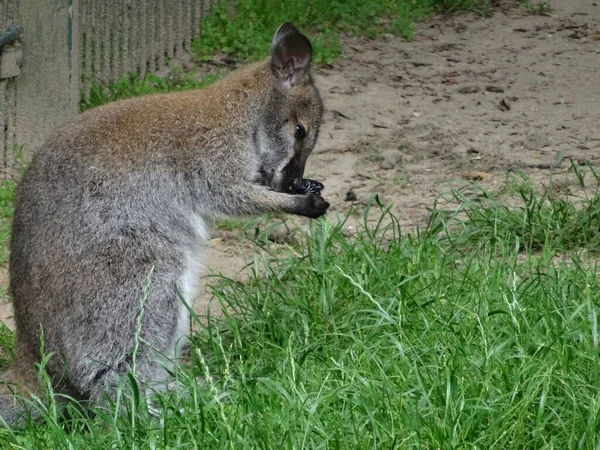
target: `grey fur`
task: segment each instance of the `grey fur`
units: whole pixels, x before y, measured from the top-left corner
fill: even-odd
[[[203,261],[202,248],[206,245],[208,222],[219,217],[281,212],[313,217],[323,216],[329,205],[316,190],[302,189],[313,184],[302,181],[305,163],[315,144],[322,113],[322,103],[310,76],[311,49],[307,39],[289,24],[284,24],[273,41],[271,59],[244,70],[202,91],[144,97],[102,106],[86,113],[60,129],[35,156],[19,188],[11,241],[10,284],[15,309],[17,366],[27,371],[40,361],[40,327],[44,327],[44,352],[55,353],[45,368],[56,390],[78,399],[96,402],[115,395],[118,378],[131,368],[137,321],[140,317],[144,288],[152,272],[141,318],[140,346],[136,355],[137,376],[140,380],[159,384],[169,377],[162,364],[177,356],[177,345],[189,328],[188,312],[176,294],[179,289],[190,303],[197,287],[196,275]],[[0,414],[8,423],[15,415],[12,398],[4,397],[0,404]],[[294,136],[295,121],[302,120],[307,132],[301,140]]]

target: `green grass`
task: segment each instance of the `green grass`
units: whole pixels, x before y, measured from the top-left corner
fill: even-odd
[[[23,156],[23,147],[15,144],[12,148],[12,156],[13,162],[10,175],[8,175],[13,177],[0,180],[0,266],[6,266],[8,262],[8,256],[9,254],[8,245],[11,229],[12,219],[16,198],[16,193],[17,183],[14,179],[20,179],[26,170],[26,163]],[[0,297],[5,296],[5,289],[0,289]]]
[[[383,33],[393,33],[410,39],[414,32],[415,22],[422,20],[433,12],[443,12],[465,10],[486,13],[490,10],[489,0],[318,0],[277,2],[270,0],[232,0],[222,2],[212,7],[210,15],[203,19],[200,37],[195,40],[193,47],[197,61],[211,60],[215,54],[224,53],[243,61],[263,58],[267,54],[274,32],[281,23],[288,21],[294,22],[305,33],[310,36],[314,49],[314,58],[317,63],[325,62],[331,63],[341,52],[340,34],[366,36],[373,39],[379,37]]]
[[[0,431],[0,442],[20,448],[124,448],[445,449],[535,449],[598,448],[600,417],[600,356],[597,318],[600,305],[600,280],[594,254],[598,251],[596,219],[600,207],[597,176],[588,168],[572,168],[568,179],[580,183],[590,195],[574,199],[550,189],[536,190],[524,176],[509,177],[505,191],[498,198],[475,187],[454,192],[453,204],[438,207],[428,228],[405,235],[394,218],[383,210],[381,223],[363,227],[355,238],[344,237],[342,222],[313,221],[309,232],[301,232],[304,252],[255,263],[262,275],[245,284],[225,279],[214,280],[214,295],[230,311],[226,317],[213,318],[193,337],[190,367],[179,374],[184,387],[180,395],[158,397],[164,409],[154,418],[136,391],[121,398],[122,414],[102,410],[93,420],[72,410],[70,421],[58,421],[54,409],[47,412],[48,425],[29,424],[24,431]],[[199,374],[209,381],[200,384],[190,380]]]
[[[15,199],[16,193],[16,185],[14,181],[10,180],[0,180],[0,265],[5,265],[8,261],[8,242],[10,234],[11,225]]]
[[[553,13],[553,9],[551,5],[547,2],[543,1],[535,2],[528,0],[520,0],[520,3],[528,9],[532,14],[545,15],[549,15]]]
[[[82,94],[80,102],[80,110],[83,111],[109,102],[131,97],[151,94],[181,91],[201,88],[210,84],[218,79],[218,75],[210,75],[206,76],[201,79],[195,79],[192,75],[185,73],[175,73],[174,76],[167,78],[161,77],[148,73],[141,75],[135,73],[131,73],[126,77],[122,77],[113,83],[97,83],[93,84],[88,95]]]

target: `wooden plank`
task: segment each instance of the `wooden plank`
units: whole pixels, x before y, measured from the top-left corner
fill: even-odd
[[[191,0],[183,0],[183,11],[182,9],[183,17],[183,30],[184,34],[183,39],[183,48],[186,52],[191,53],[191,40],[193,36],[192,26],[193,22],[193,18]]]
[[[174,59],[175,38],[176,40],[174,26],[175,28],[175,22],[174,18],[175,14],[175,9],[173,6],[172,2],[169,1],[165,7],[165,18],[166,32],[165,34],[167,46],[166,51],[166,56],[170,59]]]
[[[175,52],[176,56],[181,57],[183,52],[183,29],[182,0],[173,0],[174,16],[175,24],[174,22],[175,38]]]
[[[8,140],[8,134],[5,130],[8,119],[7,116],[7,95],[8,97],[7,88],[8,80],[0,80],[0,153],[2,156],[2,176],[4,177],[10,164],[7,156]]]
[[[123,59],[123,21],[121,11],[121,0],[114,0],[113,3],[114,12],[113,29],[113,36],[114,54],[113,69],[115,80],[121,74],[124,66]]]
[[[122,35],[122,45],[121,49],[122,55],[122,67],[120,75],[123,76],[127,74],[132,68],[132,57],[131,53],[132,49],[131,36],[131,24],[129,19],[130,15],[130,5],[125,0],[121,0],[121,13]]]
[[[158,15],[157,0],[149,0],[148,10],[149,8],[148,17],[148,21],[147,25],[149,30],[149,60],[150,58],[149,70],[152,72],[159,70],[159,55],[160,51],[159,40],[159,34],[157,24]]]
[[[104,23],[102,24],[103,32],[103,39],[105,48],[104,59],[104,81],[109,82],[114,82],[114,53],[113,30],[114,26],[113,21],[114,14],[113,7],[113,0],[102,0],[105,4],[103,19]]]
[[[5,119],[4,127],[5,139],[4,164],[5,172],[7,176],[14,179],[18,174],[15,165],[17,152],[24,143],[18,142],[16,132],[17,93],[17,78],[7,80],[5,91]]]
[[[82,93],[86,95],[89,93],[89,82],[88,84],[89,77],[90,63],[88,50],[89,42],[89,38],[86,33],[88,28],[88,20],[87,9],[89,0],[79,0],[79,28],[81,31],[79,36],[81,53],[81,81],[80,79]]]

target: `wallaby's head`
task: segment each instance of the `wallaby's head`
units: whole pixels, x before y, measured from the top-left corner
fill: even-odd
[[[307,37],[303,35],[290,23],[284,23],[277,31],[273,39],[268,63],[271,74],[271,87],[256,137],[256,142],[260,156],[262,181],[273,189],[284,192],[298,191],[301,185],[306,161],[315,145],[321,121],[323,109],[322,101],[310,75],[310,68],[312,60],[312,47]]]

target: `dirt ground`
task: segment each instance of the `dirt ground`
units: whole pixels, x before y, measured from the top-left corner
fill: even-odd
[[[329,218],[344,217],[352,205],[360,207],[373,194],[378,194],[406,228],[424,224],[428,217],[427,207],[432,205],[435,198],[450,187],[474,181],[492,191],[503,184],[507,170],[521,170],[538,182],[548,181],[551,169],[555,172],[567,167],[569,157],[580,163],[600,164],[600,0],[552,0],[551,12],[541,15],[512,4],[498,9],[488,18],[465,15],[435,18],[420,26],[412,42],[389,35],[375,42],[360,38],[345,39],[344,55],[330,67],[316,70],[316,81],[322,93],[326,110],[317,147],[309,160],[306,176],[324,182],[326,188],[323,194],[332,203]],[[238,233],[216,230],[212,238],[208,273],[221,273],[233,278],[243,278],[245,266],[257,248],[239,237]],[[0,304],[0,320],[13,327],[10,303]],[[196,309],[203,315],[210,296],[206,292],[196,301]],[[6,285],[6,272],[0,273],[0,285]],[[557,155],[565,156],[556,168]]]

